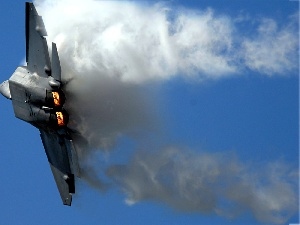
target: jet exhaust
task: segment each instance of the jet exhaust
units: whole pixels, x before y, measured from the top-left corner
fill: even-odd
[[[227,154],[195,153],[177,148],[164,148],[158,151],[137,151],[127,164],[113,164],[104,169],[89,163],[90,156],[97,151],[108,152],[116,146],[120,137],[130,137],[143,146],[143,133],[159,131],[158,103],[154,99],[157,95],[149,87],[179,76],[199,82],[206,79],[218,79],[238,74],[239,70],[249,69],[266,75],[283,73],[287,70],[294,70],[297,51],[297,35],[294,31],[294,22],[280,30],[258,29],[258,39],[245,37],[238,40],[234,38],[234,24],[231,17],[218,16],[211,10],[195,12],[178,10],[164,4],[147,5],[142,3],[119,1],[65,1],[37,1],[39,13],[43,16],[49,39],[57,44],[62,70],[62,78],[65,83],[64,92],[68,100],[64,106],[70,114],[68,127],[78,132],[77,140],[83,180],[103,191],[109,186],[101,179],[93,178],[95,174],[103,173],[126,193],[128,205],[144,200],[160,201],[176,209],[183,211],[205,213],[215,213],[222,216],[235,217],[245,211],[250,211],[258,220],[278,224],[282,224],[297,211],[296,172],[282,163],[275,163],[256,170],[251,170],[235,157],[230,158]],[[254,54],[262,54],[267,49],[252,51],[258,42],[262,47],[265,42],[269,42],[269,36],[276,36],[266,52],[270,52],[275,45],[284,50],[280,56],[263,61],[258,65]],[[277,23],[271,20],[262,22],[260,29],[268,23]],[[60,22],[53,20],[58,14],[61,18]],[[226,207],[226,203],[233,204],[232,208]]]
[[[57,92],[52,92],[53,101],[55,106],[58,107],[63,105],[63,103],[61,103],[61,99],[59,93]]]

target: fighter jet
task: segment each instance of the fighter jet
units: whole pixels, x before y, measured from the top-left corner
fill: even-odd
[[[27,65],[18,67],[9,79],[0,85],[0,90],[1,94],[12,101],[14,112],[16,117],[29,123],[39,129],[42,142],[53,174],[64,205],[71,205],[72,200],[72,196],[75,192],[75,178],[80,176],[77,153],[71,135],[71,131],[68,127],[68,112],[63,108],[66,99],[62,89],[64,84],[61,79],[61,67],[57,48],[55,43],[52,43],[52,47],[51,60],[46,39],[47,34],[42,17],[38,15],[37,11],[33,3],[26,2],[26,59]]]

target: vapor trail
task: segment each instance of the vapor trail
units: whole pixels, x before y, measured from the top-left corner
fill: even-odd
[[[151,83],[167,81],[177,76],[181,76],[199,81],[206,79],[219,79],[230,76],[239,75],[249,69],[254,70],[266,75],[277,74],[283,75],[288,71],[293,71],[298,68],[297,54],[298,50],[297,21],[298,13],[291,17],[287,25],[279,27],[274,19],[263,19],[257,26],[256,36],[246,37],[239,34],[235,19],[225,15],[216,15],[212,9],[208,9],[201,11],[197,10],[173,8],[166,3],[148,4],[144,2],[122,1],[101,1],[89,0],[85,1],[71,0],[54,1],[40,0],[37,5],[46,25],[48,33],[48,39],[57,43],[63,71],[63,79],[72,80],[66,88],[69,99],[69,108],[72,108],[75,129],[79,130],[93,147],[98,147],[107,149],[113,146],[116,137],[125,134],[139,132],[149,125],[154,116],[152,112],[156,110],[149,101],[149,89],[145,88]],[[58,21],[52,18],[60,18]]]
[[[67,0],[37,1],[38,11],[43,16],[48,34],[48,39],[57,43],[64,79],[67,83],[65,87],[65,93],[67,97],[66,107],[71,116],[69,126],[78,132],[77,142],[85,179],[94,186],[103,190],[107,187],[100,179],[94,179],[95,168],[86,162],[92,150],[111,150],[120,136],[138,138],[141,132],[157,129],[157,107],[153,97],[158,94],[146,87],[164,82],[180,76],[190,80],[220,79],[230,76],[242,75],[249,70],[255,71],[263,75],[283,75],[287,72],[294,71],[299,67],[297,59],[298,46],[297,21],[298,14],[291,17],[286,26],[279,26],[274,19],[265,18],[257,23],[255,36],[247,37],[239,33],[238,23],[248,23],[248,20],[238,20],[225,15],[218,15],[211,9],[202,10],[180,9],[161,3],[153,4],[142,2],[123,1]],[[295,175],[292,170],[281,163],[275,163],[264,167],[260,170],[252,170],[237,159],[231,159],[228,155],[207,153],[195,154],[175,148],[169,148],[158,151],[137,152],[126,165],[111,165],[106,171],[106,176],[116,183],[127,195],[127,202],[131,204],[143,200],[153,200],[163,202],[179,210],[198,212],[205,212],[232,217],[248,210],[260,221],[282,224],[297,210]],[[101,168],[102,174],[105,169]]]
[[[57,43],[61,55],[75,71],[80,72],[80,76],[86,76],[83,72],[95,70],[100,77],[112,77],[124,82],[139,83],[158,80],[168,80],[175,76],[193,77],[197,79],[214,79],[240,74],[250,69],[266,75],[279,74],[284,75],[285,72],[297,70],[298,62],[298,12],[291,16],[287,23],[280,26],[274,19],[266,18],[251,21],[241,18],[237,19],[224,15],[217,15],[212,9],[198,10],[171,7],[166,3],[149,4],[143,1],[97,1],[93,0],[81,1],[62,0],[64,1],[38,1],[39,9],[44,18],[49,35],[49,39]],[[254,36],[244,36],[239,30],[238,25],[248,26],[257,31]],[[52,19],[59,18],[59,23]],[[250,23],[256,23],[255,27]]]
[[[284,224],[288,218],[297,212],[297,179],[298,175],[297,170],[294,170],[283,163],[278,162],[263,166],[253,165],[246,165],[242,163],[232,154],[216,153],[194,153],[186,149],[170,148],[166,148],[156,152],[150,151],[145,151],[137,152],[128,164],[124,165],[115,165],[110,167],[106,173],[111,177],[120,185],[127,196],[127,203],[132,204],[142,200],[159,201],[169,205],[175,209],[188,212],[213,213],[232,218],[249,211],[260,221],[269,223],[280,224]]]

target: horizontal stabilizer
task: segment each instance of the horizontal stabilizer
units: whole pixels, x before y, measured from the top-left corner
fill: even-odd
[[[58,53],[57,48],[55,43],[52,43],[52,75],[51,75],[55,80],[60,81],[61,81],[61,67]]]

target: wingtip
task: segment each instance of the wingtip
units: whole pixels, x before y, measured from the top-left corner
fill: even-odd
[[[71,206],[72,202],[72,196],[73,195],[69,194],[69,197],[65,198],[63,204],[67,206]]]

